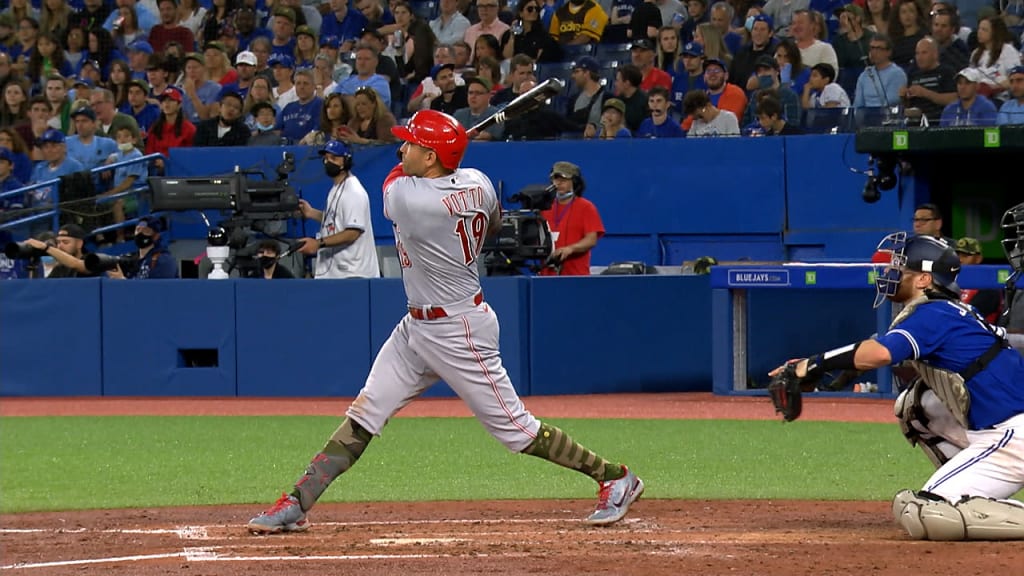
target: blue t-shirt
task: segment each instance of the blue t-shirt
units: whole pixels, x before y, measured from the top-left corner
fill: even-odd
[[[306,104],[296,101],[292,102],[285,106],[278,116],[275,128],[281,131],[281,136],[291,142],[298,142],[311,131],[319,129],[319,125],[322,103],[320,97],[315,97]]]
[[[990,126],[996,124],[997,116],[996,106],[985,96],[977,94],[974,103],[967,109],[963,108],[961,100],[954,101],[943,110],[940,121],[941,127],[954,126]]]
[[[390,110],[391,104],[391,97],[389,81],[386,77],[380,74],[374,74],[369,78],[364,80],[353,74],[343,80],[336,87],[334,91],[344,95],[354,95],[357,89],[364,86],[368,86],[374,89],[383,100],[386,107]]]
[[[339,22],[333,12],[329,13],[323,17],[320,30],[320,38],[331,36],[337,37],[341,43],[348,41],[357,41],[368,24],[366,17],[360,11],[349,8],[344,20]]]
[[[706,91],[706,85],[703,75],[691,76],[680,65],[678,68],[681,72],[673,75],[671,101],[673,106],[678,112],[683,112],[682,103],[686,93],[692,90],[697,90]]]
[[[66,142],[67,152],[68,156],[75,159],[87,169],[92,169],[97,167],[104,163],[110,155],[117,152],[117,144],[113,139],[99,136],[94,136],[89,144],[86,144],[81,141],[78,135],[67,137]]]
[[[230,83],[232,84],[225,85],[222,90],[223,93],[232,92],[238,93],[244,101],[248,94],[250,88],[244,88],[240,87],[238,83]]]
[[[969,311],[970,307],[953,301],[941,300],[921,304],[903,321],[877,340],[890,351],[892,365],[907,359],[923,360],[937,368],[961,372],[985,353],[994,344],[994,336],[984,324]],[[971,398],[968,417],[970,430],[978,430],[988,428],[1024,412],[1024,356],[1011,349],[1004,349],[985,368],[966,383]]]
[[[997,118],[997,125],[1020,125],[1024,124],[1024,104],[1019,100],[1014,99],[1004,103],[1000,109]]]
[[[271,32],[265,28],[256,27],[251,33],[246,35],[238,34],[238,44],[239,42],[238,50],[241,51],[249,50],[251,42],[258,37],[264,37],[268,39],[272,38]]]
[[[195,89],[201,103],[208,105],[218,100],[222,87],[217,82],[207,81]],[[191,98],[186,95],[183,97],[182,108],[183,117],[195,124],[201,121],[200,114],[196,111]]]
[[[0,209],[5,210],[24,208],[24,194],[19,194],[0,198]],[[0,193],[4,193],[19,189],[25,185],[22,182],[12,175],[0,182]]]
[[[290,57],[294,57],[295,49],[297,41],[293,36],[284,46],[278,46],[272,43],[271,44],[271,54],[285,55]]]
[[[160,107],[155,104],[147,103],[137,114],[129,103],[125,103],[118,111],[132,117],[136,120],[139,128],[143,135],[147,134],[151,126],[159,119],[161,112]]]
[[[138,185],[147,178],[148,171],[145,163],[140,162],[138,163],[120,167],[114,169],[113,185],[116,186],[123,182],[129,176],[137,176],[134,185]],[[142,157],[143,155],[138,149],[134,148],[126,153],[118,149],[115,163],[118,163]]]
[[[655,125],[651,118],[646,118],[639,127],[635,135],[636,138],[681,138],[685,136],[685,133],[680,125],[669,118],[660,125]]]
[[[38,163],[35,167],[32,178],[32,183],[39,183],[86,169],[79,162],[72,158],[66,156],[63,162],[54,168],[51,168],[48,162],[44,161]],[[52,187],[49,186],[32,190],[28,192],[30,206],[38,206],[52,203],[55,185]]]
[[[177,267],[172,256],[159,244],[139,261],[139,268],[132,278],[137,279],[171,279],[178,278]]]

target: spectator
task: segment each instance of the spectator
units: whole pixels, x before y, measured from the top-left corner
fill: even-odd
[[[467,81],[468,101],[468,107],[457,110],[453,115],[467,130],[497,111],[497,107],[490,104],[493,85],[489,77],[477,76]],[[478,133],[473,137],[474,140],[491,141],[501,140],[503,131],[501,125],[496,124]]]
[[[21,81],[13,80],[7,82],[3,89],[3,100],[0,104],[0,125],[7,126],[12,126],[27,120],[28,105],[28,89]]]
[[[59,228],[54,243],[45,243],[31,237],[25,242],[34,248],[45,251],[46,255],[52,257],[57,263],[46,278],[53,279],[85,277],[95,276],[85,268],[84,259],[87,253],[84,249],[84,241],[87,236],[86,231],[76,224],[68,223]]]
[[[224,86],[234,83],[237,79],[237,72],[231,67],[231,63],[225,45],[218,41],[214,41],[205,45],[203,54],[204,58],[204,67],[206,71],[206,76],[210,81],[219,84],[218,90]]]
[[[192,30],[181,24],[179,18],[177,0],[157,0],[160,23],[151,28],[148,39],[155,53],[163,53],[168,42],[173,41],[178,42],[189,51],[195,50],[195,40]]]
[[[633,64],[639,68],[643,75],[640,87],[645,93],[655,86],[661,86],[668,90],[672,89],[672,78],[666,72],[655,66],[655,48],[652,40],[644,38],[633,42],[631,48],[631,59]]]
[[[13,151],[5,147],[0,146],[0,193],[10,192],[18,189],[24,186],[21,180],[15,177],[14,173],[15,157]],[[19,210],[24,208],[25,202],[24,195],[16,195],[0,199],[0,221],[5,221],[9,219],[3,213],[13,210]]]
[[[250,132],[242,115],[244,102],[241,96],[236,92],[225,89],[221,95],[219,104],[220,112],[218,116],[202,121],[196,128],[192,146],[197,147],[216,147],[245,146],[249,140]]]
[[[320,125],[317,130],[310,131],[298,144],[303,145],[323,146],[328,140],[340,138],[344,131],[349,130],[348,125],[353,116],[350,104],[344,100],[341,94],[331,92],[324,101],[321,111]]]
[[[498,19],[499,11],[499,0],[477,0],[476,7],[480,20],[479,22],[470,26],[466,31],[463,40],[471,47],[475,46],[477,38],[484,34],[489,34],[497,38],[502,38],[505,32],[511,27]],[[552,27],[552,36],[558,37]],[[472,58],[472,52],[468,55]]]
[[[205,55],[193,52],[185,55],[185,73],[180,85],[184,93],[182,104],[183,114],[188,121],[194,124],[200,121],[211,117],[216,114],[217,102],[221,87],[217,82],[210,81],[206,76],[205,61]]]
[[[276,105],[272,94],[272,90],[270,82],[267,78],[260,76],[256,76],[253,80],[252,85],[245,99],[245,105],[243,111],[247,123],[251,129],[255,129],[255,125],[253,109],[257,103],[265,103],[269,104],[274,112],[275,117],[280,110]]]
[[[331,94],[336,93],[337,84],[334,80],[334,66],[329,56],[323,53],[319,53],[314,59],[313,69],[316,89],[316,95],[322,99]]]
[[[501,64],[493,57],[486,56],[479,59],[477,66],[477,72],[476,76],[485,78],[489,80],[492,87],[492,91],[500,90],[504,88],[501,84],[501,80],[503,76]]]
[[[817,38],[815,34],[816,25],[808,10],[799,10],[794,13],[792,29],[792,38],[800,51],[802,65],[809,68],[818,63],[823,62],[830,64],[839,71],[838,59],[835,51],[831,45]]]
[[[995,289],[961,289],[960,301],[973,306],[986,321],[994,325],[1002,312],[1002,291]],[[954,247],[962,266],[968,266],[982,264],[984,259],[981,244],[977,239],[969,237],[962,237],[956,241]]]
[[[481,59],[487,57],[497,59],[501,51],[499,43],[497,38],[489,34],[485,34],[478,36],[475,42],[473,53],[472,67],[474,71],[479,72],[479,63]]]
[[[956,78],[956,88],[958,99],[946,106],[941,115],[940,126],[988,126],[996,124],[997,110],[992,101],[979,93],[979,84],[982,80],[981,72],[975,68],[966,68],[959,73]]]
[[[891,58],[895,64],[908,71],[914,58],[917,44],[920,39],[924,37],[928,29],[927,20],[916,0],[897,0],[894,10],[890,16],[890,21],[888,27],[888,36],[893,40],[893,49]]]
[[[491,100],[491,104],[498,106],[508,103],[523,93],[523,85],[527,82],[535,82],[534,71],[534,62],[532,58],[525,54],[517,54],[511,59],[510,72],[508,78],[509,85],[495,93]]]
[[[804,109],[817,108],[848,108],[851,104],[848,96],[844,89],[835,81],[836,72],[829,64],[821,63],[812,67],[810,77],[805,87],[802,97],[802,101]]]
[[[235,68],[237,72],[237,77],[235,82],[226,85],[225,88],[233,91],[239,94],[243,99],[246,98],[256,76],[257,58],[253,52],[247,51],[237,53]]]
[[[930,236],[944,241],[951,247],[955,246],[955,242],[951,238],[943,236],[942,232],[943,222],[943,217],[941,212],[935,204],[929,203],[918,205],[913,216],[913,231],[915,235]]]
[[[459,0],[440,0],[438,17],[430,21],[429,25],[439,44],[450,45],[464,38],[466,31],[470,26],[470,22],[459,10]],[[344,2],[344,0],[332,0],[332,2]]]
[[[627,13],[626,26],[627,38],[621,41],[645,39],[660,42],[661,30],[668,28],[672,28],[672,35],[678,48],[679,31],[670,25],[670,21],[663,20],[661,11],[657,4],[657,0],[638,0],[631,13]],[[613,10],[623,11],[621,7],[630,5],[629,0],[620,0],[613,4]],[[609,32],[606,27],[604,38],[606,42]],[[622,15],[618,14],[621,22]],[[666,69],[659,66],[662,70]]]
[[[97,135],[114,139],[118,130],[123,127],[131,131],[134,143],[141,144],[141,138],[138,124],[132,116],[117,111],[114,105],[114,95],[109,89],[97,88],[90,96],[90,106],[96,115],[97,121]]]
[[[468,106],[468,86],[458,86],[455,80],[453,64],[442,64],[434,67],[430,73],[434,83],[440,91],[440,95],[432,99],[430,103],[430,109],[438,110],[447,114],[453,114],[457,110]]]
[[[780,82],[784,85],[789,86],[796,94],[802,94],[803,88],[810,76],[810,67],[803,62],[800,50],[792,39],[785,39],[778,43],[775,52],[775,58],[780,68]]]
[[[584,138],[594,138],[600,126],[603,102],[608,95],[600,83],[600,65],[596,59],[590,56],[583,56],[577,60],[571,74],[571,79],[579,91],[570,108],[567,119],[574,131],[583,132]]]
[[[30,56],[25,76],[31,81],[40,85],[45,83],[44,81],[52,75],[59,75],[66,78],[73,74],[72,68],[66,59],[59,39],[51,33],[44,32],[38,35],[36,46]]]
[[[138,14],[134,6],[122,6],[114,13],[119,15],[115,25],[111,31],[112,38],[116,47],[123,52],[136,42],[142,42],[146,41],[147,35],[147,31],[141,27],[138,18]]]
[[[58,129],[65,133],[69,132],[71,127],[70,118],[70,113],[71,103],[68,97],[66,81],[63,77],[57,74],[47,77],[43,86],[45,91],[45,97],[51,108],[51,117],[49,123],[50,126]]]
[[[598,139],[610,139],[631,138],[632,134],[629,129],[625,127],[624,122],[625,112],[626,108],[624,103],[617,98],[608,98],[602,106],[601,127],[595,137]]]
[[[460,75],[465,72],[471,70],[472,49],[469,44],[464,41],[460,41],[452,45],[455,54],[454,59],[455,70],[456,75]]]
[[[132,72],[127,63],[122,60],[117,60],[111,63],[108,86],[113,92],[115,96],[115,103],[119,110],[128,104],[128,82],[131,80]]]
[[[770,136],[781,135],[779,136],[802,135],[803,131],[799,127],[789,123],[783,114],[783,106],[780,100],[771,95],[765,95],[764,97],[757,99],[757,109],[756,111],[758,123],[764,131],[765,135]]]
[[[287,267],[280,263],[280,246],[277,240],[267,239],[260,242],[256,255],[256,259],[260,268],[259,277],[266,279],[294,279],[295,277]]]
[[[640,124],[649,114],[647,107],[647,94],[639,88],[642,81],[642,73],[639,68],[632,64],[628,64],[621,67],[616,71],[615,96],[625,104],[625,124],[632,131],[638,129]]]
[[[892,49],[892,43],[888,36],[877,34],[870,42],[870,56],[871,65],[859,76],[853,105],[857,108],[872,107],[889,107],[899,103],[900,89],[907,85],[906,73],[889,59]]]
[[[169,88],[159,97],[160,103],[160,112],[158,118],[149,131],[146,140],[145,151],[146,155],[159,153],[167,157],[171,148],[184,147],[192,147],[196,130],[195,125],[184,115],[182,102],[183,98],[180,91],[174,88]],[[163,172],[164,166],[164,159],[155,159],[154,164],[159,171]]]
[[[685,3],[678,0],[656,0],[656,4],[661,14],[661,21],[664,26],[670,26],[679,31],[688,17],[688,9]],[[680,40],[683,44],[687,43]]]
[[[809,0],[769,0],[763,7],[762,13],[770,17],[774,24],[774,30],[775,36],[782,38],[789,38],[796,35],[791,28],[797,18],[796,14],[801,11],[806,11],[809,7]],[[884,2],[887,0],[871,0]]]
[[[274,9],[271,28],[272,32],[271,46],[273,54],[291,57],[294,53],[296,43],[296,39],[294,35],[296,24],[295,12],[291,9],[287,7],[282,6]]]
[[[411,96],[407,104],[407,111],[413,113],[418,110],[429,108],[432,100],[441,94],[440,88],[435,84],[434,77],[435,73],[440,71],[440,66],[446,64],[452,65],[454,72],[454,47],[441,45],[435,49],[434,60],[434,66],[428,76],[423,79]],[[456,85],[466,85],[460,73],[455,73],[455,79]]]
[[[36,44],[39,32],[39,23],[35,18],[26,16],[19,19],[18,22],[17,39],[9,47],[9,53],[12,63],[12,67],[20,74],[25,74],[28,68],[30,59],[36,48]]]
[[[377,73],[378,57],[378,52],[368,45],[362,44],[356,47],[355,73],[339,83],[336,92],[346,96],[353,96],[357,89],[366,86],[375,90],[384,102],[386,107],[390,109],[392,103],[389,83],[387,78]],[[435,77],[433,69],[430,76]]]
[[[1011,70],[1009,75],[1011,99],[1005,102],[1000,109],[997,118],[997,125],[1019,125],[1024,124],[1024,66],[1017,66]]]
[[[516,5],[518,17],[515,25],[504,33],[500,38],[503,60],[509,60],[520,54],[528,56],[538,62],[557,62],[561,57],[561,47],[550,34],[540,17],[542,5],[542,0],[523,0]]]
[[[14,160],[13,175],[19,180],[23,182],[30,182],[33,168],[33,164],[30,156],[33,150],[27,144],[19,132],[12,128],[8,127],[0,127],[0,148],[4,148],[12,152]]]
[[[256,74],[257,78],[261,76],[267,79],[272,85],[276,85],[272,70],[269,66],[269,60],[272,53],[271,41],[268,38],[260,36],[253,39],[250,45],[250,50],[257,57]]]
[[[672,26],[665,25],[660,28],[658,32],[658,47],[656,61],[656,65],[661,69],[672,74],[681,56],[681,44],[679,41],[678,31]]]
[[[700,24],[708,23],[710,19],[710,14],[707,9],[707,0],[686,0],[686,5],[688,16],[686,20],[682,25],[680,29],[680,40],[685,43],[696,41],[697,29]]]
[[[130,80],[128,87],[128,102],[120,111],[132,117],[136,122],[145,138],[153,124],[159,119],[160,113],[160,107],[149,102],[148,97],[150,89],[147,83],[142,80]]]
[[[138,261],[137,270],[124,272],[119,264],[114,270],[107,272],[107,276],[112,279],[169,279],[178,277],[177,266],[163,239],[162,233],[165,229],[163,222],[157,218],[141,219],[135,229],[134,241],[138,251]]]
[[[66,141],[65,135],[61,132],[52,128],[45,131],[41,137],[37,140],[37,144],[42,150],[43,161],[36,164],[32,174],[31,183],[36,184],[55,179],[68,174],[81,171],[85,169],[79,162],[67,156]],[[53,187],[49,186],[29,191],[28,196],[29,205],[34,207],[52,205],[54,201]]]
[[[117,48],[109,32],[102,28],[97,28],[89,30],[87,47],[88,51],[88,61],[93,61],[98,68],[102,80],[111,79],[112,69],[114,61],[124,61],[125,57]]]
[[[951,70],[960,70],[969,66],[970,51],[966,43],[957,36],[960,25],[959,17],[955,7],[950,6],[945,8],[935,8],[932,13],[931,34],[938,44],[940,51],[940,62]],[[946,6],[940,4],[936,6]]]
[[[110,4],[104,0],[83,0],[81,9],[72,16],[70,21],[87,31],[100,28],[112,11]]]
[[[558,269],[547,267],[541,271],[541,275],[580,276],[590,275],[591,251],[605,231],[600,215],[592,202],[583,198],[586,186],[579,167],[569,162],[562,161],[554,163],[549,177],[556,190],[556,201],[552,207],[541,214],[549,225],[553,242],[553,251],[548,261]]]
[[[972,52],[969,65],[979,71],[979,91],[983,96],[1001,98],[1009,87],[1009,72],[1015,67],[1021,65],[1021,55],[1012,44],[1013,40],[1003,20],[997,16],[982,18],[978,25],[978,47]]]
[[[370,87],[364,87],[357,90],[353,100],[353,106],[354,114],[348,125],[348,129],[341,129],[342,135],[339,139],[349,145],[356,144],[367,145],[394,142],[395,138],[390,129],[397,124],[393,115],[384,104],[378,93]]]
[[[643,121],[635,135],[638,138],[671,138],[684,137],[685,133],[677,122],[672,120],[668,112],[670,107],[669,92],[662,87],[655,85],[648,94],[648,106],[651,112],[651,116]]]
[[[783,109],[781,118],[798,123],[801,116],[801,98],[787,86],[781,84],[779,65],[775,59],[766,55],[761,58],[756,64],[755,72],[758,80],[758,86],[749,99],[743,115],[743,124],[748,125],[756,121],[758,115],[757,110],[758,105],[756,96],[763,91],[772,91],[773,95],[781,104]]]
[[[293,57],[274,53],[269,57],[268,64],[273,72],[274,87],[272,91],[275,104],[278,108],[282,108],[297,99],[293,81],[294,69],[295,69]]]
[[[677,64],[673,74],[673,82],[671,103],[677,111],[682,112],[682,103],[686,93],[692,90],[706,90],[703,67],[704,57],[703,47],[699,44],[691,42],[685,45],[681,52],[681,59]]]
[[[734,84],[729,83],[725,63],[719,60],[708,59],[704,60],[704,80],[707,87],[706,92],[710,101],[718,109],[731,112],[737,118],[742,117],[746,109],[748,100],[743,90]],[[692,119],[688,118],[683,123],[683,129],[689,130]]]
[[[889,23],[894,3],[888,0],[865,0],[866,13],[866,29],[876,34],[880,34],[889,35]]]
[[[199,37],[207,13],[207,9],[201,5],[201,0],[180,0],[177,18],[181,25],[190,30],[194,38]],[[253,22],[255,21],[255,12],[251,9],[241,8],[236,16],[236,28],[241,35],[242,30],[239,24],[242,12],[247,11],[251,13]],[[194,50],[195,46],[190,46],[187,50]]]
[[[403,93],[403,83],[395,58],[382,52],[387,48],[386,37],[375,28],[370,27],[363,31],[360,41],[368,45],[376,51],[378,55],[376,73],[386,78],[389,83],[389,92],[395,99],[400,98]],[[437,62],[437,55],[442,46],[436,45],[434,51],[435,65]],[[348,76],[351,68],[342,75]],[[426,76],[424,80],[430,77]]]
[[[726,110],[721,110],[712,104],[707,93],[703,91],[695,90],[687,94],[683,101],[684,111],[692,120],[692,125],[686,134],[690,137],[740,136],[740,132],[737,117],[733,112]]]
[[[70,66],[72,72],[80,69],[81,64],[84,60],[86,55],[85,44],[85,30],[76,24],[68,30],[64,39],[63,53],[65,60]]]
[[[832,44],[837,56],[838,68],[833,68],[837,72],[841,70],[854,71],[858,73],[867,65],[870,42],[875,33],[870,30],[864,28],[864,13],[862,8],[855,4],[848,4],[842,8],[839,14],[839,26],[838,33],[832,40]]]
[[[117,9],[113,10],[109,15],[102,27],[109,32],[113,32],[117,26],[121,25],[121,19],[124,18],[124,14],[121,10],[130,10],[136,18],[139,31],[144,34],[148,33],[153,27],[159,23],[157,16],[144,5],[137,4],[136,0],[116,0]]]
[[[110,155],[116,152],[117,146],[114,140],[106,137],[96,135],[97,128],[95,112],[90,108],[85,107],[74,110],[71,114],[76,130],[76,134],[66,139],[67,154],[88,170],[94,169],[104,163]]]
[[[322,100],[316,96],[313,73],[308,70],[300,70],[295,73],[295,92],[298,99],[283,107],[277,119],[275,129],[280,131],[282,138],[291,143],[298,142],[310,131],[318,129],[321,112]]]
[[[736,33],[731,30],[731,25],[734,20],[735,10],[730,3],[720,0],[712,5],[710,11],[710,23],[719,33],[730,55],[736,54],[742,47],[744,43],[744,37]]]
[[[315,56],[319,53],[319,47],[316,36],[309,26],[300,26],[296,28],[296,46],[294,55],[295,69],[312,69]]]
[[[172,74],[172,65],[157,55],[152,55],[149,63],[147,67],[147,79],[150,90],[150,102],[157,102],[157,96],[163,93],[169,87]]]
[[[42,159],[41,150],[36,147],[36,143],[45,132],[50,129],[49,121],[52,114],[51,106],[44,96],[33,96],[29,102],[28,111],[28,122],[17,125],[13,127],[18,133],[22,140],[31,144],[28,154],[31,161],[38,161]]]
[[[945,107],[957,100],[956,82],[954,78],[955,73],[941,64],[939,58],[938,44],[930,37],[923,37],[918,43],[915,58],[915,63],[908,76],[908,85],[900,90],[900,96],[906,106],[920,109],[930,124],[938,123]]]
[[[695,30],[693,42],[703,46],[705,57],[721,60],[728,65],[731,61],[732,56],[725,44],[717,28],[708,23],[701,23]]]
[[[751,42],[740,48],[734,55],[729,71],[729,77],[735,82],[744,82],[745,89],[749,92],[757,89],[757,78],[755,73],[756,63],[762,56],[774,57],[776,41],[773,35],[773,24],[771,18],[763,13],[752,17],[750,32]],[[689,90],[684,90],[683,94]],[[698,87],[689,87],[693,89]]]
[[[280,132],[276,130],[276,117],[278,113],[272,104],[266,101],[258,101],[250,109],[250,113],[251,135],[248,144],[250,146],[279,146],[281,142]]]
[[[139,162],[115,168],[111,180],[111,186],[109,190],[99,196],[113,196],[130,190],[141,184],[147,178],[148,170],[144,163]],[[107,159],[106,164],[116,164],[142,158],[142,154],[135,146],[137,132],[128,126],[120,126],[114,132],[118,150]],[[111,204],[112,215],[115,223],[120,224],[126,220],[126,198],[119,198]],[[125,240],[124,228],[117,228],[116,233],[116,239],[119,244]],[[109,175],[110,171],[105,171],[104,175]]]
[[[348,0],[329,0],[330,11],[323,17],[320,30],[321,38],[333,36],[339,40],[339,51],[348,52],[352,50],[363,31],[369,25],[365,16],[357,10],[349,10]]]
[[[308,256],[317,255],[314,279],[331,279],[365,277],[372,278],[381,276],[375,247],[368,195],[358,178],[351,173],[352,159],[348,146],[337,140],[331,140],[320,150],[326,175],[332,180],[324,211],[313,208],[304,200],[300,200],[300,210],[303,217],[319,222],[321,226],[316,239],[306,237],[300,252]]]

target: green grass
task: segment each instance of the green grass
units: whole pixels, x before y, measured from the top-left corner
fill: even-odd
[[[0,512],[270,502],[295,480],[341,419],[320,417],[57,417],[0,419]],[[933,470],[921,453],[904,442],[895,425],[805,422],[784,425],[774,421],[628,420],[564,420],[552,420],[585,445],[612,459],[626,462],[646,480],[650,498],[888,500],[900,487],[918,488]],[[531,457],[507,453],[474,419],[395,419],[370,446],[357,466],[337,480],[321,501],[402,501],[539,498],[589,498],[596,488],[588,478]]]

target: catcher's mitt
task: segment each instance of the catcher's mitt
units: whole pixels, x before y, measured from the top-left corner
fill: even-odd
[[[802,394],[801,385],[803,379],[796,375],[797,362],[786,364],[783,370],[772,377],[768,390],[777,413],[781,413],[785,421],[789,422],[797,419],[801,415],[802,407]]]

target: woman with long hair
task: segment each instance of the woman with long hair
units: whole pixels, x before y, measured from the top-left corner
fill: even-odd
[[[68,29],[63,40],[64,55],[65,59],[75,72],[79,69],[87,53],[86,44],[86,32],[84,28],[77,24],[73,24]]]
[[[330,93],[325,100],[321,108],[319,128],[308,133],[298,144],[302,145],[321,146],[331,139],[340,139],[348,129],[348,125],[353,116],[349,107],[340,93]]]
[[[889,35],[889,22],[892,10],[892,5],[889,0],[866,0],[865,4],[866,20],[867,20],[865,28],[875,33]]]
[[[0,130],[0,147],[6,148],[12,152],[15,157],[13,165],[13,173],[16,178],[22,182],[30,182],[32,170],[31,150],[26,144],[21,135],[13,127],[5,126]]]
[[[478,67],[480,59],[484,57],[490,57],[496,59],[500,58],[500,46],[496,37],[490,34],[482,34],[477,39],[473,47],[473,58],[470,66],[475,69]]]
[[[30,0],[11,0],[6,12],[11,14],[15,22],[18,23],[25,18],[32,18],[38,21],[40,14],[38,10],[32,6]]]
[[[41,32],[37,40],[36,48],[33,52],[25,75],[33,83],[39,85],[46,78],[52,74],[59,74],[66,78],[73,75],[73,70],[66,60],[59,39],[49,32]]]
[[[334,78],[334,63],[331,57],[326,54],[318,54],[314,59],[313,70],[317,96],[322,99],[334,92],[337,84]]]
[[[216,82],[222,86],[225,86],[236,82],[238,77],[236,70],[231,66],[226,49],[220,41],[208,43],[205,47],[204,52],[204,64],[209,80]]]
[[[269,103],[277,114],[280,110],[276,105],[269,79],[261,75],[254,76],[254,78],[243,104],[243,116],[251,129],[256,130],[256,121],[252,116],[252,109],[258,103]]]
[[[145,151],[146,155],[158,153],[168,156],[170,148],[185,147],[192,147],[196,127],[188,120],[183,117],[181,101],[182,97],[181,92],[174,88],[168,88],[163,94],[159,96],[161,112],[160,117],[151,127],[146,138]],[[158,170],[163,171],[164,166],[162,160],[158,159],[154,162]]]
[[[87,55],[86,59],[95,61],[99,64],[101,77],[105,81],[109,80],[110,76],[111,66],[114,61],[126,61],[124,55],[116,48],[114,40],[110,32],[102,28],[96,28],[88,31]]]
[[[541,19],[541,13],[545,3],[540,0],[521,0],[516,7],[516,20],[511,28],[503,33],[500,43],[502,48],[501,53],[504,60],[509,60],[517,54],[526,54],[538,62],[558,62],[561,58],[561,48],[551,35]]]
[[[147,38],[147,34],[140,27],[136,10],[133,4],[132,6],[123,6],[118,9],[120,15],[115,19],[112,36],[116,47],[123,53],[127,53],[127,47],[137,40],[143,40]]]
[[[656,62],[657,67],[671,74],[677,60],[679,59],[681,48],[679,40],[679,34],[675,27],[671,26],[664,26],[659,29],[658,38]]]
[[[12,126],[20,123],[26,120],[27,116],[29,95],[27,84],[17,81],[12,80],[7,83],[3,90],[2,99],[0,102],[0,125],[5,126]]]
[[[725,62],[726,66],[731,66],[732,55],[729,51],[725,43],[721,32],[712,24],[706,22],[698,25],[694,31],[694,42],[701,45],[704,50],[705,59],[717,59]]]
[[[1009,88],[1009,74],[1011,69],[1021,64],[1021,54],[1013,45],[1013,39],[1003,19],[996,15],[980,19],[977,30],[978,47],[971,53],[970,66],[977,69],[981,72],[982,79],[979,85],[979,93],[991,97],[1002,97]]]
[[[433,56],[436,43],[436,38],[428,24],[413,13],[409,4],[403,1],[394,3],[392,10],[396,24],[401,32],[401,37],[404,38],[400,68],[401,73],[410,84],[417,84],[428,76],[433,65]]]
[[[62,38],[69,27],[69,22],[73,12],[71,8],[65,0],[43,0],[40,17],[40,28],[41,32],[48,33],[57,38]]]
[[[16,40],[8,47],[7,51],[11,58],[12,64],[12,68],[20,74],[24,75],[28,69],[29,61],[36,48],[36,44],[39,33],[39,25],[38,21],[30,17],[23,17],[18,22],[18,26],[16,36]]]
[[[131,79],[131,71],[127,62],[123,60],[116,60],[110,63],[110,70],[109,79],[106,86],[114,93],[115,107],[119,109],[127,104],[128,83]]]
[[[810,76],[810,69],[803,66],[800,50],[792,39],[784,39],[776,48],[774,56],[780,68],[780,84],[791,88],[796,94],[802,94],[804,87]]]
[[[211,9],[207,11],[201,29],[201,44],[205,46],[209,42],[216,41],[219,37],[220,30],[225,23],[230,24],[234,12],[238,5],[238,0],[213,0]]]
[[[892,62],[904,69],[908,69],[915,56],[916,46],[919,40],[924,37],[928,28],[928,23],[920,6],[916,0],[898,0],[892,13],[888,25],[889,35],[893,43],[891,58]]]
[[[396,123],[395,117],[387,108],[375,90],[369,87],[362,87],[356,90],[353,99],[354,114],[348,125],[348,130],[343,130],[340,139],[348,144],[377,144],[394,142],[396,139],[390,130]]]
[[[314,60],[319,52],[319,46],[317,40],[317,36],[309,26],[298,26],[295,32],[296,43],[294,54],[295,70],[304,69],[313,69],[314,65]]]
[[[488,56],[483,56],[477,61],[476,72],[478,77],[483,77],[490,81],[492,86],[492,94],[504,88],[501,84],[503,75],[500,63],[495,58]]]
[[[192,31],[194,37],[199,37],[207,12],[206,8],[202,6],[199,0],[180,0],[178,7],[178,17],[180,25],[185,27]]]

